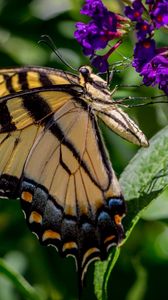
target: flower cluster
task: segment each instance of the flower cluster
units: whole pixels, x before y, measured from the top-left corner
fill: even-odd
[[[168,48],[157,48],[154,38],[154,32],[162,27],[168,27],[168,0],[132,0],[132,6],[126,6],[125,11],[126,17],[123,17],[108,10],[104,5],[101,0],[85,0],[85,4],[81,10],[81,13],[91,18],[91,20],[87,23],[78,22],[76,25],[75,37],[82,47],[85,55],[89,56],[92,64],[94,66],[101,72],[105,72],[109,69],[108,58],[113,52],[122,42],[123,37],[130,27],[130,20],[135,26],[137,41],[134,51],[133,65],[138,73],[143,77],[143,81],[145,85],[150,85],[154,86],[156,85],[168,95]],[[104,49],[113,39],[118,39],[112,47],[102,56],[97,54],[97,50]]]
[[[162,26],[168,25],[168,1],[166,0],[146,0],[145,2],[145,6],[141,0],[134,0],[132,4],[132,8],[129,6],[128,5],[125,9],[125,15],[133,21],[135,21],[139,22],[143,21],[143,16],[145,12],[149,17],[150,20],[153,25],[153,29],[155,28],[159,28]]]
[[[88,15],[91,19],[87,24],[82,22],[76,22],[76,29],[74,35],[77,40],[81,45],[83,49],[84,54],[90,56],[92,65],[94,65],[101,72],[107,71],[108,67],[108,61],[107,63],[108,58],[112,52],[111,50],[102,56],[96,54],[96,50],[104,49],[108,45],[109,41],[113,40],[122,36],[125,32],[122,27],[122,23],[124,23],[127,19],[108,10],[104,5],[101,0],[85,0],[85,4],[81,10],[81,14]],[[116,46],[113,47],[113,51],[118,47],[120,43],[116,42]]]
[[[133,65],[143,78],[144,85],[157,85],[161,89],[168,95],[168,48],[161,49],[157,49],[155,40],[153,38],[155,30],[159,29],[159,28],[168,26],[168,0],[146,0],[144,4],[141,0],[133,0],[132,7],[128,6],[125,9],[125,15],[132,21],[136,24],[135,28],[136,28],[137,43],[136,43],[134,51],[134,56]]]

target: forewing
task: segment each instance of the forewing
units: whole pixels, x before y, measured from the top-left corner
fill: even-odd
[[[20,177],[22,174],[24,164],[30,150],[41,128],[45,126],[52,114],[68,101],[72,98],[70,86],[77,82],[77,77],[63,72],[47,68],[39,68],[27,68],[9,69],[4,69],[0,71],[0,198],[18,198]]]
[[[22,129],[34,123],[45,123],[47,117],[50,118],[51,114],[60,108],[65,103],[72,98],[75,92],[72,88],[77,82],[77,77],[71,74],[66,73],[48,68],[37,68],[29,67],[31,68],[9,69],[0,70],[0,132],[8,132]]]
[[[20,68],[15,68],[1,69],[0,72],[0,97],[4,97],[8,95],[12,95],[18,92],[29,90],[36,88],[47,87],[51,86],[56,85],[78,84],[78,77],[74,75],[67,72],[63,72],[63,71],[50,68],[34,67],[24,67]]]
[[[54,114],[39,137],[36,141],[29,155],[25,166],[21,189],[22,206],[26,214],[26,218],[29,226],[38,236],[41,243],[55,245],[63,256],[72,255],[76,257],[82,279],[85,270],[90,261],[99,258],[104,259],[107,255],[107,251],[111,245],[119,243],[123,237],[123,231],[121,223],[121,219],[125,211],[125,207],[118,182],[112,169],[100,135],[95,117],[86,105],[82,104],[78,98],[78,102],[74,100],[69,101]]]

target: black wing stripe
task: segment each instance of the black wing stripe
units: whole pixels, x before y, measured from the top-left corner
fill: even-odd
[[[19,82],[21,86],[22,91],[23,90],[27,90],[29,87],[27,77],[27,72],[22,72],[18,73]]]
[[[71,175],[71,172],[70,169],[68,167],[64,162],[62,158],[62,152],[60,147],[60,163],[63,168],[69,175]],[[61,147],[61,146],[60,146]]]
[[[47,116],[51,117],[52,111],[49,105],[48,104],[39,94],[34,93],[32,94],[26,94],[22,96],[24,108],[26,108],[30,114],[30,116],[34,118],[35,122],[42,120],[42,122],[46,124],[48,120]]]
[[[47,75],[48,74],[43,73],[39,72],[41,73],[38,73],[39,77],[39,80],[42,86],[52,86],[52,82],[51,81]]]
[[[0,131],[2,132],[7,131],[11,131],[16,130],[16,127],[14,123],[12,123],[12,118],[5,102],[1,102],[3,103],[0,103],[0,124],[1,126]]]
[[[12,77],[14,76],[10,76],[6,74],[2,75],[4,76],[4,80],[6,84],[6,87],[9,93],[14,93],[15,91],[15,90],[12,84]]]
[[[80,155],[77,151],[73,144],[68,140],[64,134],[64,133],[60,127],[57,123],[53,122],[53,123],[49,128],[49,129],[53,135],[55,135],[61,143],[67,147],[72,153],[73,155],[79,163],[82,168],[83,168],[90,178],[93,183],[99,188],[102,189],[102,188],[98,183],[93,177],[88,168],[86,163],[85,163]]]
[[[6,134],[4,138],[0,141],[0,147],[2,145],[4,141],[8,139],[10,137],[10,133]]]

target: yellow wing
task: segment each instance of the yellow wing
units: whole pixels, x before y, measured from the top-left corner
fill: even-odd
[[[72,255],[76,257],[80,275],[82,279],[89,263],[95,259],[106,259],[108,250],[111,246],[120,242],[124,235],[121,220],[125,212],[125,206],[118,182],[112,168],[98,129],[96,117],[87,100],[82,97],[82,93],[85,87],[80,85],[78,77],[57,70],[38,68],[24,68],[20,69],[8,69],[0,71],[0,198],[21,198],[22,206],[25,212],[28,225],[32,231],[36,232],[42,244],[53,244],[63,256]]]
[[[40,127],[34,126],[33,125],[23,130],[20,130],[9,133],[1,133],[0,136],[0,198],[10,198],[15,199],[19,197],[19,190],[20,178],[22,174],[24,164],[30,150],[35,140],[41,129]]]
[[[121,223],[121,219],[125,211],[125,207],[118,182],[112,169],[101,139],[94,115],[83,108],[80,104],[72,99],[56,112],[33,146],[27,160],[24,170],[23,179],[21,185],[21,191],[22,207],[25,211],[27,222],[31,230],[37,233],[42,244],[51,244],[57,247],[59,251],[62,255],[74,255],[77,260],[82,280],[84,273],[90,261],[99,258],[103,259],[106,258],[109,247],[114,244],[118,244],[123,237],[123,231]]]
[[[78,77],[74,75],[67,72],[66,73],[62,71],[50,68],[34,67],[25,67],[21,68],[15,68],[1,69],[0,72],[0,97],[5,97],[3,96],[11,95],[18,92],[28,90],[35,88],[45,87],[55,85],[79,84],[79,82]]]
[[[8,69],[0,71],[0,132],[7,132],[24,128],[32,124],[41,122],[48,117],[70,99],[71,99],[74,92],[71,87],[77,82],[77,77],[57,70],[37,68],[22,68],[20,69]]]
[[[73,83],[77,82],[77,77],[60,71],[49,69],[26,67],[27,68],[9,69],[0,70],[0,198],[14,198],[18,197],[20,177],[22,173],[24,164],[28,154],[38,134],[48,121],[51,115],[63,105],[73,97],[70,93],[72,84]]]

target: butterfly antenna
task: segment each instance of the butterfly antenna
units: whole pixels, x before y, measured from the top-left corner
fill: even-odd
[[[56,46],[50,36],[46,35],[42,35],[41,37],[42,39],[38,42],[41,43],[45,43],[56,55],[65,66],[66,64],[66,66],[74,71],[76,71],[78,70],[74,68],[64,59]]]
[[[166,97],[168,99],[168,96],[164,94],[162,95],[160,95],[151,97],[145,96],[147,97],[142,96],[142,97],[137,96],[135,97],[129,96],[122,99],[119,99],[121,98],[115,100],[115,103],[124,106],[131,108],[136,107],[141,107],[145,106],[150,105],[161,103],[163,104],[166,103],[167,105],[168,101],[168,100],[163,100],[162,99],[164,97]],[[128,104],[124,102],[129,101],[136,101],[134,100],[139,101],[143,101],[141,100],[145,101],[147,100],[150,101],[145,103]],[[161,100],[160,99],[158,98],[161,98]]]

